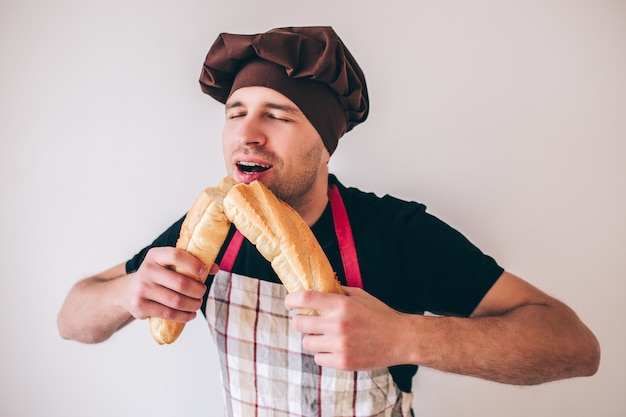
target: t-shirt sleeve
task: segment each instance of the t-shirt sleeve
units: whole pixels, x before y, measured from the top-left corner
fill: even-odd
[[[493,258],[484,253],[458,231],[438,218],[428,213],[425,206],[419,203],[400,200],[390,196],[380,198],[352,192],[346,198],[356,244],[365,289],[393,307],[402,311],[416,313],[429,312],[442,315],[469,316],[503,271]]]
[[[422,309],[437,314],[446,315],[469,316],[502,273],[503,270],[492,257],[484,253],[460,232],[433,215],[424,211],[416,213],[407,220],[413,224],[409,227],[401,224],[396,226],[399,234],[398,241],[408,242],[398,251],[404,260],[411,259],[415,261],[401,264],[400,274],[411,278],[408,285],[412,287]]]
[[[151,248],[158,247],[174,247],[179,236],[181,227],[185,217],[183,216],[158,237],[150,244],[137,253],[136,255],[126,262],[126,272],[127,274],[135,272],[139,267],[143,261],[147,253]]]

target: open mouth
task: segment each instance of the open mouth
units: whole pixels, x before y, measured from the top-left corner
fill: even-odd
[[[267,165],[265,165],[253,162],[242,161],[237,163],[237,168],[238,166],[239,170],[245,173],[251,174],[264,172],[271,168],[271,166]]]

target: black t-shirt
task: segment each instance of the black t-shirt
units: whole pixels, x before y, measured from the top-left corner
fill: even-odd
[[[504,270],[490,257],[484,254],[460,233],[435,217],[427,213],[425,205],[405,201],[386,195],[381,197],[352,188],[345,188],[332,174],[328,181],[338,185],[352,228],[364,289],[396,310],[409,313],[429,313],[466,317],[472,312]],[[312,230],[330,261],[342,284],[346,285],[345,277],[329,204],[320,219],[312,226]],[[233,272],[273,282],[281,283],[269,264],[249,241],[245,240],[233,266]],[[175,246],[184,217],[174,224],[152,243],[127,262],[126,269],[128,273],[138,269],[150,247]],[[417,370],[417,365],[401,365],[389,368],[394,380],[400,389],[406,392],[410,391],[412,379]],[[233,226],[217,259],[218,264],[235,230]],[[204,313],[208,290],[202,309]]]

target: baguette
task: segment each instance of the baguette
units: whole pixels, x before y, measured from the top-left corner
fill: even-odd
[[[279,199],[258,180],[248,184],[239,184],[229,177],[225,177],[217,187],[206,188],[195,201],[184,220],[176,246],[183,249],[197,257],[209,268],[212,266],[228,233],[231,223],[250,241],[269,262],[288,292],[307,290],[343,294],[340,284],[326,256],[309,227],[294,209]],[[154,317],[150,317],[150,330],[153,337],[159,344],[170,344],[176,340],[184,328],[185,324]],[[315,312],[302,309],[302,314],[315,314]],[[175,269],[177,272],[188,275],[184,270]]]
[[[222,202],[227,193],[236,183],[231,177],[224,177],[217,187],[207,187],[197,198],[194,202],[182,224],[180,234],[175,246],[190,253],[200,259],[208,269],[212,267],[230,228],[230,223],[223,213]],[[180,323],[156,317],[149,317],[150,331],[154,339],[160,344],[169,344],[175,341],[184,329],[185,323]],[[175,267],[176,271],[187,276],[191,276],[188,272]]]
[[[288,292],[307,290],[344,294],[329,261],[308,225],[294,209],[279,199],[258,180],[248,184],[234,185],[222,202],[225,215],[250,242],[254,244],[263,257],[268,260]]]

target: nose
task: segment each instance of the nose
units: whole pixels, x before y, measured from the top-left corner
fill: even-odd
[[[251,117],[246,117],[239,125],[237,132],[237,138],[240,144],[250,146],[262,146],[267,142],[267,138],[260,122]]]

